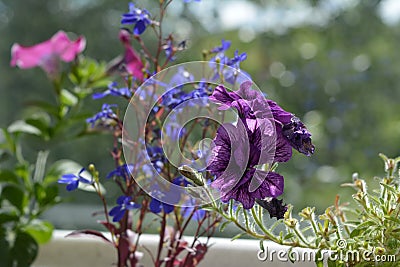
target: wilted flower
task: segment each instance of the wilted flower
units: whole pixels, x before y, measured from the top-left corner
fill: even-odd
[[[129,196],[121,196],[117,199],[116,204],[117,202],[117,206],[116,206],[110,210],[109,215],[113,217],[113,221],[116,222],[120,221],[123,217],[125,213],[126,210],[130,210],[135,209],[140,207],[142,205],[134,203]]]
[[[69,191],[76,190],[74,189],[78,188],[80,182],[86,184],[91,184],[94,182],[85,178],[81,175],[85,170],[85,168],[82,168],[77,175],[75,174],[64,174],[58,181],[58,183],[67,184],[66,189]]]
[[[84,50],[87,42],[83,36],[77,37],[79,38],[72,42],[64,31],[59,31],[50,39],[46,41],[30,47],[24,47],[18,44],[13,44],[11,51],[11,66],[17,66],[20,68],[25,69],[39,66],[45,70],[51,76],[55,75],[59,69],[59,61],[70,62],[74,60],[78,54]]]
[[[264,200],[258,199],[256,201],[260,206],[267,210],[270,216],[270,218],[275,217],[278,219],[283,219],[284,217],[284,215],[288,208],[287,205],[283,204],[283,200],[279,200],[275,198],[271,198],[273,199],[268,199]]]

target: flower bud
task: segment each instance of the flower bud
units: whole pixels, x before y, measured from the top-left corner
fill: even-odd
[[[298,220],[294,218],[288,218],[290,219],[285,219],[284,222],[289,228],[295,228],[298,222]]]
[[[204,183],[202,175],[192,168],[186,165],[184,165],[180,167],[179,166],[178,170],[180,173],[194,183],[195,185],[200,186],[204,186]]]
[[[375,247],[374,252],[374,254],[379,255],[383,255],[386,251],[386,249],[382,247]]]

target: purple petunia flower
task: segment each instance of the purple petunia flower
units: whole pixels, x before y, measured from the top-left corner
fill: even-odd
[[[282,176],[273,172],[267,172],[256,169],[256,165],[268,162],[268,157],[263,158],[263,150],[260,139],[261,131],[255,130],[254,132],[246,130],[244,124],[238,123],[238,125],[226,124],[222,125],[217,131],[217,135],[214,141],[213,155],[208,165],[208,170],[217,178],[212,182],[211,186],[218,189],[221,194],[221,200],[224,202],[234,199],[242,203],[245,209],[249,209],[254,205],[255,199],[263,199],[267,197],[275,197],[281,195],[283,192],[284,181]],[[251,190],[256,182],[257,186],[254,190]]]
[[[252,207],[256,199],[263,199],[267,197],[276,197],[283,193],[284,180],[282,176],[273,172],[267,172],[256,169],[257,165],[275,162],[284,162],[290,159],[292,152],[292,147],[308,156],[314,152],[314,147],[311,143],[311,135],[300,121],[292,114],[285,111],[273,101],[265,99],[263,95],[257,91],[251,89],[252,82],[248,81],[241,84],[240,89],[235,92],[228,92],[225,87],[221,85],[216,87],[210,99],[220,104],[220,109],[236,108],[240,120],[236,126],[229,124],[225,124],[220,127],[214,140],[213,156],[208,166],[208,170],[216,177],[212,184],[213,187],[219,189],[221,196],[221,200],[225,202],[233,198],[242,203],[244,208],[248,209]],[[276,132],[276,144],[273,136]]]
[[[126,87],[121,88],[117,88],[117,83],[115,82],[113,82],[108,85],[108,89],[105,91],[101,93],[94,93],[92,96],[93,99],[99,99],[104,98],[104,97],[109,95],[116,96],[120,96],[128,98],[130,98],[132,95],[131,91]]]
[[[132,201],[131,202],[131,197],[127,196],[121,196],[117,199],[116,204],[117,202],[117,206],[116,206],[110,210],[109,215],[113,217],[113,221],[116,222],[120,221],[123,217],[125,215],[125,211],[128,210],[130,210],[138,208],[142,205],[138,204],[137,204]]]
[[[291,158],[292,152],[292,147],[305,155],[310,156],[314,151],[314,147],[311,142],[311,134],[300,120],[291,113],[284,110],[274,101],[267,99],[257,91],[251,89],[251,82],[246,82],[242,84],[237,92],[228,92],[225,87],[221,85],[216,87],[210,99],[221,104],[221,109],[226,109],[233,107],[237,109],[240,117],[245,120],[248,119],[258,119],[268,117],[269,113],[272,114],[274,121],[277,135],[275,155],[275,162],[286,162]]]
[[[146,9],[142,9],[135,7],[134,3],[129,3],[129,12],[122,15],[121,24],[134,24],[133,33],[137,35],[141,34],[146,30],[147,26],[151,24],[152,23],[151,19],[151,15]]]
[[[94,115],[94,116],[87,119],[86,118],[86,122],[91,124],[91,127],[94,127],[97,121],[106,122],[104,121],[115,119],[117,118],[117,116],[112,109],[112,107],[116,107],[116,105],[103,104],[102,106],[102,110]]]
[[[93,181],[87,179],[81,176],[83,175],[81,175],[85,170],[85,168],[82,168],[77,175],[73,174],[64,174],[58,181],[58,183],[67,184],[66,189],[69,191],[76,190],[74,189],[78,188],[80,182],[86,184],[93,184]]]

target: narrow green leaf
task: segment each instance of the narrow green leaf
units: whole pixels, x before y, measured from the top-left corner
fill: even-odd
[[[63,105],[70,106],[75,106],[78,102],[78,98],[73,94],[67,90],[66,89],[62,89],[61,92],[60,100]]]
[[[17,120],[10,125],[7,130],[11,133],[23,133],[36,135],[40,136],[41,134],[41,130],[29,124],[22,120]]]
[[[231,240],[232,241],[236,240],[237,239],[238,239],[247,234],[248,233],[243,232],[243,233],[238,234],[234,236]]]
[[[228,224],[230,224],[230,221],[226,221],[222,223],[220,227],[220,232],[223,232]]]
[[[323,258],[322,252],[321,251],[323,250],[320,250],[322,249],[318,250],[315,256],[315,262],[317,267],[324,267]]]
[[[289,233],[283,237],[283,240],[286,240],[294,237],[296,235],[293,233]]]

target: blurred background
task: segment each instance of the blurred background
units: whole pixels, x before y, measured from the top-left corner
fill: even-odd
[[[164,33],[173,32],[178,40],[188,40],[188,49],[178,54],[176,63],[202,59],[201,51],[220,44],[221,39],[232,40],[232,46],[227,54],[231,56],[237,48],[240,52],[247,52],[248,58],[242,65],[242,69],[249,73],[260,88],[287,110],[296,114],[308,127],[312,133],[317,152],[310,158],[295,152],[292,160],[278,167],[286,182],[284,200],[299,210],[306,206],[316,206],[320,213],[328,206],[333,204],[336,194],[340,194],[345,200],[350,201],[353,190],[339,187],[342,183],[349,182],[354,172],[370,181],[376,176],[383,175],[383,164],[377,154],[381,152],[391,157],[400,156],[400,23],[400,1],[352,0],[284,0],[280,1],[268,0],[249,1],[233,0],[212,1],[208,0],[186,4],[181,0],[175,0],[167,14]],[[5,127],[17,118],[24,115],[20,112],[27,102],[45,97],[52,99],[51,85],[41,69],[20,70],[9,66],[11,45],[16,42],[29,46],[48,39],[60,29],[87,37],[86,56],[107,61],[122,53],[123,49],[118,39],[121,14],[127,12],[129,1],[81,0],[0,0],[0,126]],[[62,185],[61,192],[68,201],[45,214],[58,228],[68,229],[93,227],[97,221],[90,216],[94,208],[100,209],[96,195],[85,192],[66,193]],[[104,176],[114,168],[109,156],[111,136],[102,135],[68,142],[58,147],[53,153],[50,160],[66,158],[85,164],[94,163]],[[144,1],[134,2],[155,14],[158,0]],[[88,99],[87,107],[94,111],[100,109],[101,103]],[[34,139],[28,140],[28,147],[34,155],[39,149]],[[151,48],[153,35],[147,30],[143,36]],[[111,186],[107,196],[112,200],[118,193]]]

